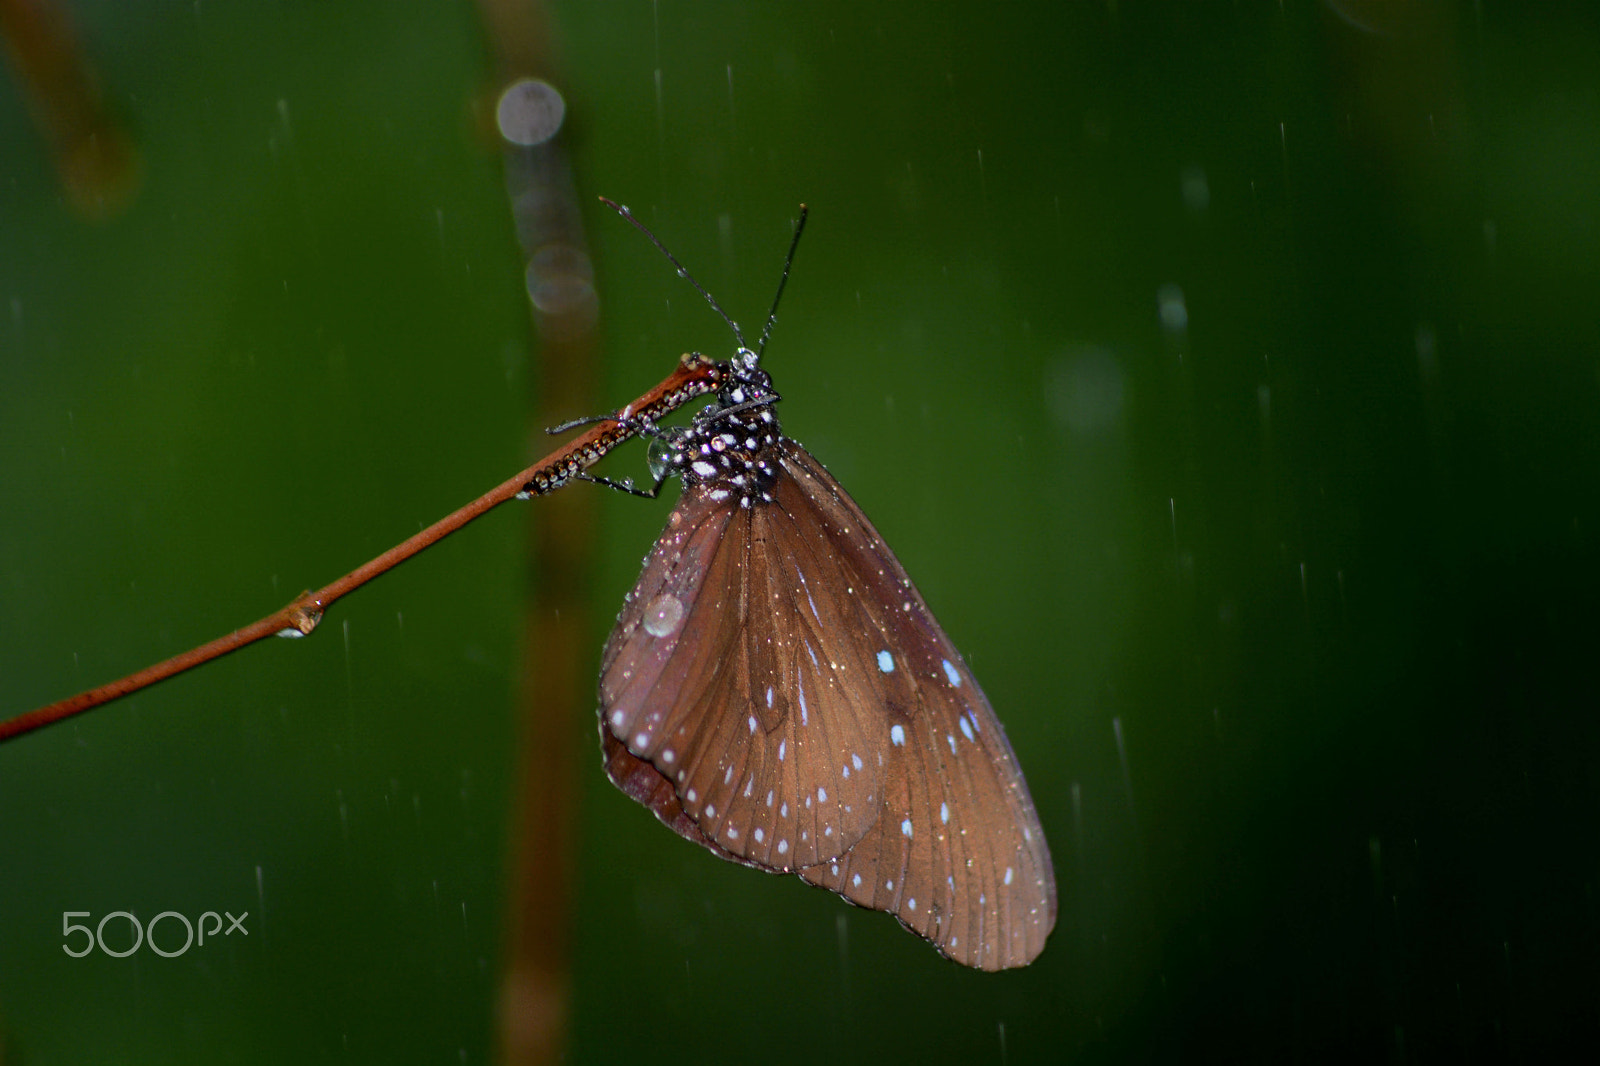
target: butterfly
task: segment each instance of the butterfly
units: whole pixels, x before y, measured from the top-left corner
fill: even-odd
[[[604,648],[600,684],[600,728],[607,776],[673,830],[724,859],[776,873],[793,874],[863,907],[887,912],[957,963],[990,971],[1023,966],[1037,957],[1054,925],[1058,902],[1049,849],[1015,753],[975,677],[884,540],[847,492],[806,449],[781,433],[772,378],[759,364],[776,314],[776,298],[757,349],[748,348],[733,320],[626,208],[612,205],[649,236],[732,327],[738,346],[713,401],[684,428],[647,427],[657,487],[675,475],[684,487]],[[803,206],[782,275],[785,283],[805,217]]]

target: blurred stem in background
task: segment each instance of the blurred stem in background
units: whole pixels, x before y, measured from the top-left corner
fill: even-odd
[[[564,1052],[570,1005],[570,895],[574,869],[572,845],[576,709],[591,700],[593,682],[581,668],[590,662],[587,592],[593,567],[594,510],[592,493],[559,492],[528,514],[526,616],[521,664],[520,737],[506,881],[504,954],[499,1003],[499,1059],[511,1063],[551,1063]],[[560,139],[565,110],[548,12],[533,0],[479,0],[486,36],[493,54],[495,128],[503,144],[506,186],[526,267],[524,277],[537,332],[538,354],[532,386],[530,453],[543,449],[543,427],[597,410],[594,385],[597,307],[591,265],[567,156]]]
[[[140,185],[141,163],[133,140],[107,108],[93,68],[64,5],[47,0],[0,0],[0,30],[11,66],[50,149],[67,203],[82,217],[98,220],[117,215],[132,201]]]

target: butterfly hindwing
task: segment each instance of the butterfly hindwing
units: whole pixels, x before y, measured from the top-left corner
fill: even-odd
[[[610,637],[602,664],[602,727],[636,759],[647,761],[671,784],[680,810],[716,849],[782,872],[838,857],[866,833],[878,813],[880,760],[867,721],[872,709],[840,675],[861,669],[840,648],[831,653],[819,630],[835,642],[842,630],[828,614],[799,618],[802,593],[783,579],[783,557],[800,537],[790,517],[768,505],[750,508],[728,507],[704,484],[687,487]],[[675,816],[650,805],[686,837]],[[608,754],[608,764],[634,770]]]

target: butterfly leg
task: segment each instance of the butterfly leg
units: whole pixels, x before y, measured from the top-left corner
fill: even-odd
[[[658,497],[665,478],[655,482],[650,489],[640,489],[634,485],[631,478],[624,478],[619,480],[582,473],[574,474],[574,479],[586,481],[627,493],[631,495],[647,499],[654,499]]]

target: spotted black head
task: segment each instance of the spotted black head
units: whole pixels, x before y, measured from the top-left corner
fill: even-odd
[[[650,459],[653,473],[658,480],[675,474],[683,478],[686,488],[714,482],[710,490],[715,500],[720,492],[739,499],[741,506],[748,507],[754,502],[771,502],[770,486],[776,475],[775,449],[782,437],[774,406],[780,397],[773,387],[770,375],[759,366],[759,353],[742,346],[729,365],[729,377],[713,402],[697,413],[690,426],[667,431],[652,444]]]

